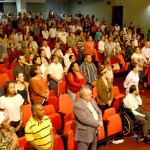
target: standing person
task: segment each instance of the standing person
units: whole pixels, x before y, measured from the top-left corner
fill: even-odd
[[[3,112],[0,112],[0,149],[9,150],[19,150],[18,147],[18,139],[16,135],[14,130],[13,129],[10,125],[9,119],[7,114]]]
[[[20,94],[16,94],[15,85],[15,83],[11,81],[7,81],[4,85],[4,96],[1,96],[0,99],[0,109],[4,110],[4,111],[8,116],[10,120],[10,124],[13,128],[14,127],[16,133],[18,137],[22,136],[23,133],[22,128],[23,112],[23,106],[24,100]]]
[[[104,49],[105,41],[105,35],[103,35],[102,34],[101,39],[98,43],[98,50],[102,56],[103,58],[105,51],[105,47]]]
[[[67,79],[68,82],[67,87],[67,91],[71,98],[74,103],[76,99],[76,93],[79,92],[80,88],[83,86],[85,86],[86,82],[86,80],[83,73],[81,72],[77,63],[75,62],[71,63],[71,64],[68,70]]]
[[[100,71],[101,75],[99,79],[97,80],[96,84],[98,95],[97,101],[99,106],[102,111],[103,113],[103,111],[111,106],[113,99],[113,86],[110,80],[109,79],[108,69],[102,65],[101,66]]]
[[[139,74],[140,81],[142,84],[143,80],[143,71],[144,59],[141,53],[140,52],[140,48],[139,47],[135,47],[135,52],[132,54],[131,59],[134,63],[138,64],[139,70],[138,72]]]
[[[82,72],[83,72],[84,75],[86,79],[86,86],[89,86],[90,88],[96,86],[96,82],[98,78],[98,74],[97,69],[95,65],[92,61],[92,56],[90,54],[86,54],[84,60],[84,61],[81,65],[80,67]]]
[[[54,90],[56,94],[57,92],[58,81],[59,82],[61,82],[63,79],[63,69],[62,64],[59,63],[59,57],[55,55],[52,55],[51,60],[52,62],[49,66],[49,73],[48,73],[50,76],[49,85],[50,83],[50,89]]]
[[[31,77],[29,84],[30,92],[30,96],[32,103],[38,103],[45,104],[48,99],[49,94],[49,90],[46,84],[46,82],[42,76],[41,78],[41,72],[40,65],[37,65],[33,67],[31,71],[31,75],[32,79]]]
[[[44,110],[42,105],[40,104],[33,104],[31,108],[32,114],[32,115],[27,123],[25,127],[25,135],[26,139],[29,143],[30,147],[36,150],[53,150],[53,145],[54,141],[53,136],[52,125],[51,121],[48,116],[45,116],[44,114]]]
[[[51,50],[49,46],[48,45],[47,40],[43,40],[43,45],[42,49],[44,49],[47,59],[50,60],[51,56]]]
[[[26,61],[24,56],[23,55],[19,55],[21,56],[18,56],[17,61],[18,59],[18,65],[17,66],[13,68],[13,76],[15,80],[17,74],[19,73],[17,72],[22,72],[24,76],[24,80],[27,82],[29,82],[30,76],[30,70],[28,65],[26,65]]]
[[[131,40],[130,42],[130,46],[127,47],[126,54],[127,61],[131,62],[131,57],[134,52],[134,47],[135,49],[134,42],[135,44],[134,40]]]
[[[21,42],[23,54],[26,55],[26,50],[28,47],[28,36],[26,34],[23,36],[23,40]]]
[[[97,140],[96,136],[97,130],[103,126],[102,117],[102,113],[100,109],[98,107],[94,99],[91,98],[92,92],[88,87],[82,87],[80,90],[80,96],[81,98],[75,102],[74,107],[74,112],[76,119],[76,125],[75,140],[78,141],[78,150],[96,150],[97,148]]]
[[[16,76],[15,80],[16,80],[15,86],[16,92],[22,96],[24,100],[24,104],[30,104],[31,103],[30,100],[29,92],[28,87],[28,83],[24,81],[24,77],[23,73],[18,73]]]
[[[138,89],[139,79],[139,74],[138,73],[139,69],[138,64],[134,63],[133,62],[130,66],[131,70],[126,77],[126,78],[123,84],[124,86],[125,89],[126,87],[126,94],[130,93],[129,92],[129,89],[131,85],[136,85]]]

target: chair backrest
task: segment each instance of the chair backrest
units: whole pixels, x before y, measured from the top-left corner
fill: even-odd
[[[71,121],[66,122],[64,127],[63,134],[64,135],[68,133],[66,132],[70,130],[70,129],[74,131],[74,133],[76,128],[76,124],[75,120],[71,120]]]
[[[103,120],[107,120],[110,116],[112,116],[116,114],[116,112],[115,108],[109,108],[105,110],[104,111],[103,116]]]
[[[0,87],[3,87],[6,81],[10,81],[10,79],[8,75],[6,74],[8,73],[1,73],[0,76]]]
[[[49,116],[50,114],[55,113],[55,110],[53,105],[49,104],[49,105],[44,106],[44,114]]]
[[[63,94],[66,93],[66,81],[62,81],[58,83],[57,95]]]
[[[57,96],[50,96],[48,99],[48,104],[52,104],[54,107],[56,112],[59,108],[59,101]]]
[[[93,99],[95,99],[96,100],[98,96],[97,88],[95,87],[93,87],[92,90],[92,95]]]
[[[6,72],[9,77],[11,81],[14,81],[13,73],[13,69],[8,69],[10,70],[6,70]]]
[[[29,146],[28,141],[27,143],[26,139],[24,135],[22,138],[21,136],[18,140],[19,144],[19,150],[29,150],[30,149]]]
[[[59,96],[59,111],[60,111],[66,114],[67,116],[71,114],[72,112],[73,114],[73,103],[69,95],[67,94],[63,94]]]
[[[31,109],[31,105],[29,104],[25,105],[23,105],[23,114],[24,112],[23,117],[23,121],[22,126],[24,129],[25,126],[32,114]]]
[[[5,73],[7,69],[7,68],[5,64],[0,64],[0,73]]]
[[[10,64],[10,69],[16,67],[18,63],[19,62],[14,62]]]
[[[120,94],[120,92],[118,86],[114,86],[113,89],[113,95],[115,98],[115,95]]]

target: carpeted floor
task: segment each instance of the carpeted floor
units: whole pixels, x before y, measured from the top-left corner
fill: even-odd
[[[149,150],[150,148],[150,144],[145,144],[147,143],[141,142],[139,145],[134,139],[130,137],[124,137],[124,142],[120,144],[115,144],[111,143],[105,146],[104,145],[100,146],[99,146],[97,150],[117,150],[115,149],[120,150]],[[143,101],[143,104],[146,110],[150,111],[150,88],[146,89],[144,89],[141,85],[139,88],[140,95]],[[123,87],[123,84],[125,77],[121,76],[122,77],[115,77],[114,82],[114,87],[116,84],[119,88],[120,90],[120,92],[124,93],[125,91]]]

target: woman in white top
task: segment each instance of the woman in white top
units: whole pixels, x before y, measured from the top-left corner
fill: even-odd
[[[129,92],[129,89],[131,85],[136,85],[138,89],[139,79],[139,74],[138,73],[139,69],[138,64],[134,63],[133,63],[130,65],[131,69],[131,70],[126,77],[126,78],[124,82],[124,88],[126,88],[126,94],[130,93]]]
[[[4,85],[4,96],[1,96],[0,99],[0,109],[5,111],[4,112],[8,115],[8,116],[10,120],[10,125],[15,128],[16,133],[18,136],[19,137],[20,137],[22,133],[22,129],[21,125],[22,127],[23,111],[23,106],[24,100],[20,94],[16,94],[15,85],[15,83],[11,81],[7,81]]]
[[[141,82],[143,81],[143,69],[144,59],[141,53],[140,54],[140,49],[141,48],[137,47],[136,46],[135,51],[132,55],[131,58],[134,63],[138,64],[139,69],[138,73],[139,72],[140,83]]]

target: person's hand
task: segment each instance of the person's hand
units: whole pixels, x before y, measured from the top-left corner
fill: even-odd
[[[145,118],[147,116],[144,114],[141,115]]]
[[[102,127],[103,126],[103,122],[101,120],[99,123],[99,127]]]
[[[92,86],[96,86],[96,81],[94,81],[92,82],[91,83]]]
[[[112,101],[110,99],[108,102],[108,106],[111,106]]]

